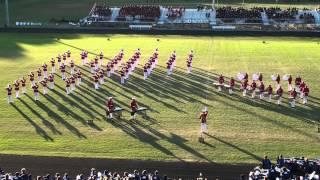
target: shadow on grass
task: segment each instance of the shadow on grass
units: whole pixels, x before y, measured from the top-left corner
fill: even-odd
[[[18,112],[32,125],[35,129],[37,133],[38,134],[47,141],[54,141],[54,139],[49,136],[46,132],[45,130],[44,130],[39,126],[27,115],[23,112],[22,111],[22,110],[18,108],[15,104],[11,103],[11,106],[17,110],[17,112]]]
[[[26,95],[29,99],[35,103],[45,112],[55,121],[60,124],[64,125],[70,132],[76,135],[80,138],[86,138],[86,136],[82,134],[79,130],[66,121],[59,115],[55,112],[53,111],[40,101],[36,101],[31,98],[27,93]],[[41,94],[45,97],[48,95],[46,95]]]
[[[250,156],[256,160],[259,161],[263,160],[262,159],[262,158],[250,152],[249,151],[239,147],[233,144],[222,139],[212,135],[208,134],[206,134],[207,136],[220,142],[239,151]]]

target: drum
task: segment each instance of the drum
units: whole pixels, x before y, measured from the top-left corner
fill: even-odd
[[[255,73],[252,75],[252,79],[256,81],[259,79],[259,75]]]
[[[244,79],[245,75],[246,74],[240,72],[237,74],[237,78],[241,81]]]
[[[282,79],[285,81],[287,81],[289,79],[289,75],[284,75]]]

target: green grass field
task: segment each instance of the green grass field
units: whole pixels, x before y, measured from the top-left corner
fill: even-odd
[[[259,37],[150,36],[134,35],[87,35],[75,34],[71,35],[45,34],[4,34],[0,35],[0,67],[2,71],[0,78],[1,93],[0,110],[0,154],[19,154],[74,157],[90,157],[181,161],[206,161],[224,163],[257,163],[260,157],[266,154],[273,159],[281,153],[287,156],[304,156],[312,158],[319,156],[320,136],[314,123],[320,119],[320,89],[319,84],[320,60],[320,51],[319,38]],[[84,74],[84,83],[73,95],[66,96],[62,80],[56,75],[56,89],[45,96],[41,95],[40,102],[35,102],[30,87],[27,95],[15,101],[13,105],[8,105],[5,88],[7,84],[37,68],[44,62],[49,62],[50,58],[70,49],[76,62],[80,64],[80,48],[95,53],[103,52],[111,59],[121,48],[125,49],[124,61],[128,59],[139,46],[143,52],[140,64],[144,64],[157,46],[160,51],[159,65],[148,80],[144,82],[140,65],[124,87],[120,85],[118,76],[113,76],[101,89],[96,91],[88,78],[88,67],[82,67]],[[308,106],[299,105],[294,109],[290,108],[286,98],[281,106],[256,99],[243,98],[239,92],[232,96],[225,93],[218,93],[211,84],[220,72],[227,76],[235,76],[240,71],[245,71],[249,73],[260,72],[264,74],[266,84],[270,83],[270,75],[274,73],[300,75],[309,84],[311,93]],[[130,97],[135,96],[140,104],[150,107],[149,118],[145,119],[139,116],[137,122],[129,122],[129,112],[124,112],[124,119],[106,120],[104,116],[104,101],[109,96],[113,96],[117,104],[129,109]],[[208,106],[210,112],[208,126],[211,135],[206,137],[206,144],[198,144],[199,123],[196,117],[204,105]],[[173,50],[177,51],[177,67],[170,78],[165,75],[165,62]],[[193,74],[185,74],[185,60],[190,49],[195,51]],[[88,126],[84,121],[94,118],[95,126]]]
[[[57,20],[65,19],[71,21],[76,21],[87,16],[95,2],[99,4],[105,3],[111,6],[120,6],[130,4],[147,4],[152,5],[175,6],[182,6],[195,8],[198,4],[211,6],[212,0],[53,0],[16,0],[14,1],[9,1],[9,5],[10,15],[11,24],[15,24],[16,21],[30,22],[41,22],[45,25],[53,18]],[[237,6],[252,7],[259,6],[266,7],[275,6],[283,8],[293,7],[302,8],[308,8],[312,9],[319,8],[320,4],[319,0],[302,0],[298,1],[288,2],[284,0],[279,0],[278,3],[276,1],[264,0],[216,0],[217,6]],[[4,0],[0,1],[0,26],[3,26],[5,21],[5,9]]]

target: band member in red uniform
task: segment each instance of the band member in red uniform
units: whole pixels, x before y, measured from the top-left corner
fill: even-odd
[[[101,68],[98,74],[99,76],[99,82],[101,85],[104,84],[104,70],[102,69]]]
[[[15,80],[13,85],[14,85],[15,88],[16,98],[20,98],[19,95],[19,90],[20,84],[18,80]]]
[[[48,90],[47,89],[47,78],[43,78],[45,79],[39,83],[42,85],[43,89],[43,94],[46,95]]]
[[[108,119],[112,119],[113,118],[112,116],[113,111],[114,113],[115,106],[113,102],[113,98],[111,97],[109,97],[106,103],[106,115]]]
[[[288,80],[288,91],[289,93],[292,89],[292,77],[293,76],[289,75]]]
[[[256,88],[257,86],[255,81],[253,79],[253,81],[250,86],[252,93],[251,97],[254,98],[255,98],[256,94]]]
[[[277,95],[277,104],[280,105],[281,103],[283,92],[283,90],[281,86],[277,89],[276,93]]]
[[[42,67],[43,68],[44,78],[47,78],[47,64],[45,62]]]
[[[55,59],[53,57],[50,62],[52,67],[51,72],[51,73],[55,73]]]
[[[23,76],[20,80],[22,88],[22,93],[25,94],[26,94],[26,80]]]
[[[229,90],[229,94],[233,94],[233,90],[235,85],[235,81],[233,77],[232,76],[229,83],[230,87]]]
[[[300,88],[297,90],[296,91],[300,93],[300,98],[303,98],[303,89],[304,89],[306,85],[304,81],[302,81],[301,85],[300,83]]]
[[[272,97],[273,89],[271,85],[269,85],[266,90],[268,93],[268,101],[271,102]]]
[[[303,92],[303,104],[306,104],[307,102],[307,98],[309,94],[309,89],[307,85],[304,87],[302,94]]]
[[[70,58],[71,57],[71,53],[69,49],[67,52],[67,57]]]
[[[297,78],[296,76],[295,83],[296,88],[299,88],[301,83],[302,79],[299,75]]]
[[[29,79],[31,83],[31,87],[35,85],[34,79],[34,75],[35,76],[33,72],[30,72],[28,76],[29,76]]]
[[[245,79],[244,80],[242,83],[243,96],[246,96],[248,85],[248,81],[249,80]]]
[[[32,88],[34,92],[35,100],[35,101],[39,101],[39,90],[38,89],[39,87],[36,82],[35,84]]]
[[[120,72],[120,83],[123,84],[124,84],[125,78],[125,74],[124,69],[121,69]]]
[[[59,67],[61,66],[61,57],[60,53],[57,57],[57,59]]]
[[[72,76],[75,72],[74,70],[75,68],[75,64],[73,60],[71,60],[70,63],[70,72]]]
[[[64,63],[62,63],[60,67],[61,73],[62,77],[61,75],[63,81],[64,80],[66,79],[66,67]]]
[[[297,93],[294,87],[293,91],[290,92],[290,99],[293,100],[289,103],[291,103],[291,107],[293,107],[294,109],[295,105],[295,104]]]
[[[66,56],[67,56],[65,52],[62,57],[64,65],[65,63],[66,65]]]
[[[42,81],[42,70],[40,68],[37,70],[38,78],[38,82]]]
[[[191,73],[192,67],[192,61],[190,60],[185,61],[187,62],[187,73]]]
[[[265,87],[263,82],[260,82],[259,91],[260,100],[261,99],[265,98],[264,97],[264,95]]]
[[[76,84],[75,86],[76,82],[76,77],[77,76],[73,75],[69,78],[71,83],[70,85],[70,89],[72,93],[75,89]]]
[[[167,62],[167,75],[169,76],[171,73],[171,69],[170,71],[172,64],[170,60]]]
[[[8,97],[8,101],[9,105],[11,103],[13,103],[12,92],[12,88],[10,84],[8,84],[9,85],[5,88],[7,91]]]
[[[131,103],[130,102],[131,112],[131,119],[134,120],[135,120],[136,116],[137,115],[135,115],[138,109],[138,105],[136,100],[135,97],[133,97]]]
[[[90,63],[90,71],[91,73],[95,73],[95,65],[93,60],[91,60]]]
[[[111,75],[111,70],[110,63],[108,63],[107,66],[106,71],[107,69],[107,77],[110,77]]]
[[[76,75],[77,75],[77,85],[80,86],[82,81],[82,74],[79,68]]]
[[[55,74],[51,73],[48,78],[49,83],[49,87],[50,89],[54,89],[54,75]]]
[[[71,90],[70,89],[71,82],[70,79],[66,79],[65,81],[66,85],[66,91],[67,95],[70,94]]]
[[[97,73],[93,75],[94,87],[96,90],[99,89],[99,76]]]
[[[261,82],[263,81],[263,77],[262,73],[259,72],[258,80]]]
[[[222,89],[222,87],[224,83],[224,78],[222,74],[221,74],[218,79],[219,84],[218,87],[218,91],[221,91]]]
[[[104,56],[102,51],[99,55],[100,65],[101,67],[103,64],[103,60]]]
[[[95,67],[94,65],[94,70],[98,70],[99,66],[98,62],[99,64],[98,60],[99,61],[98,57],[97,55],[94,59],[94,63]]]
[[[207,124],[206,124],[207,122],[208,112],[207,108],[205,108],[201,111],[203,112],[201,113],[199,118],[200,120],[200,132],[202,138],[203,133],[208,133]]]
[[[85,52],[83,50],[80,55],[81,57],[82,65],[85,65],[86,64],[85,57]]]
[[[147,64],[145,64],[143,68],[144,74],[144,80],[146,80],[148,76],[147,71]]]

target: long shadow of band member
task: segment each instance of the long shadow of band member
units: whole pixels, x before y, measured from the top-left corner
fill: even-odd
[[[115,106],[113,100],[112,96],[111,98],[110,96],[106,102],[106,115],[108,119],[112,119],[113,118],[113,114],[112,113],[114,112]]]

